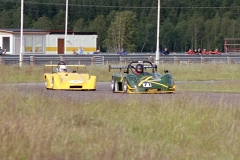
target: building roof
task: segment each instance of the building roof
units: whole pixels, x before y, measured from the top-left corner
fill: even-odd
[[[46,31],[47,30],[33,29],[23,29],[23,32],[26,33],[38,33],[53,34],[65,34],[65,31],[52,30]],[[97,35],[97,32],[81,32],[67,31],[67,34],[70,35]],[[0,32],[10,33],[14,34],[15,33],[20,33],[21,31],[21,29],[3,28],[5,29],[0,28]]]
[[[68,29],[67,34],[70,35],[97,35],[97,32],[79,32],[69,31]],[[49,31],[49,34],[65,34],[65,31],[58,31],[52,30],[54,31]]]
[[[21,29],[16,29],[16,28],[14,29],[10,28],[6,28],[2,29],[0,27],[0,31],[3,32],[12,32],[10,33],[17,32],[21,32]],[[23,32],[48,32],[48,31],[37,29],[23,29]]]
[[[23,29],[23,33],[26,34],[47,34],[50,32],[48,31],[37,29]],[[5,29],[0,28],[0,32],[4,33],[13,34],[20,34],[21,30],[22,29],[16,28],[3,28]]]

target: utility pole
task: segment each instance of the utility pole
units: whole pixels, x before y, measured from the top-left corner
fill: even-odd
[[[66,0],[66,11],[65,15],[66,13],[65,17],[66,15],[65,24],[65,34],[64,47],[65,49],[64,54],[68,53],[67,52],[67,35],[68,21],[68,0]]]
[[[159,64],[159,48],[160,50],[159,45],[159,41],[160,37],[159,39],[160,32],[159,29],[160,31],[160,0],[158,0],[158,8],[157,23],[157,37],[156,52],[156,64]]]
[[[24,0],[21,0],[21,26],[20,41],[20,51],[19,58],[19,62],[20,68],[22,66],[23,58],[23,18],[24,4]]]

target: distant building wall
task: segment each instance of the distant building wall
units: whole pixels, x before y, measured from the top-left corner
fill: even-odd
[[[7,52],[5,53],[10,54],[12,53],[14,49],[13,40],[13,35],[8,33],[1,33],[0,36],[0,46],[2,49],[6,49]]]
[[[64,54],[73,54],[75,50],[76,53],[77,52],[79,47],[82,47],[85,54],[92,54],[97,48],[97,35],[67,35],[66,37],[66,41],[64,41],[64,45],[66,42],[66,53]],[[46,54],[58,54],[58,39],[62,39],[65,40],[65,35],[63,34],[49,34],[47,35],[46,36]]]
[[[79,47],[83,47],[84,54],[91,54],[97,50],[97,39],[98,37],[96,32],[77,32],[69,31],[66,37],[66,42],[65,40],[65,32],[59,31],[60,32],[55,31],[51,32],[41,30],[29,29],[24,29],[23,34],[23,54],[36,54],[34,53],[41,54],[59,54],[60,48],[62,53],[61,54],[69,54],[77,53]],[[8,54],[20,54],[21,40],[20,29],[0,29],[0,44],[1,48],[6,49]],[[65,42],[66,44],[66,53],[63,51],[65,48]]]

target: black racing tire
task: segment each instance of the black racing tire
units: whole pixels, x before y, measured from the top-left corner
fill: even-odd
[[[45,82],[45,86],[47,90],[51,89],[52,88],[47,88],[47,82]]]
[[[114,78],[112,78],[111,86],[113,93],[117,92],[118,90],[118,83],[115,79],[114,81]]]
[[[118,82],[116,81],[114,81],[114,90],[115,88],[114,92],[117,92],[119,89]]]
[[[53,90],[54,88],[54,77],[52,77],[52,81],[51,86]]]
[[[114,78],[112,76],[111,87],[111,88],[114,93],[115,89],[114,82]]]
[[[127,93],[128,91],[128,89],[126,77],[123,81],[122,85],[123,93]]]

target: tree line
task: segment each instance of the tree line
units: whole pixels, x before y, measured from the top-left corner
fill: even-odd
[[[72,30],[76,32],[98,32],[98,48],[103,52],[113,52],[117,49],[123,49],[129,52],[155,52],[156,49],[157,19],[158,0],[77,0],[70,0],[68,6],[68,30]],[[179,1],[175,0],[161,0],[160,15],[160,49],[167,47],[170,51],[177,52],[183,52],[191,48],[204,48],[208,50],[217,48],[221,51],[225,50],[223,43],[224,38],[240,38],[240,0],[183,0]],[[66,0],[24,0],[24,28],[30,28],[46,30],[65,30],[65,18]],[[0,6],[0,28],[20,28],[21,16],[21,5],[20,1],[12,0],[0,0],[2,3]]]

